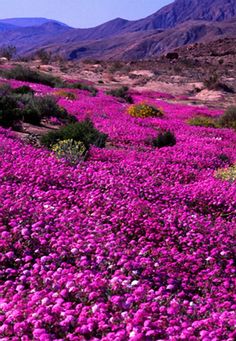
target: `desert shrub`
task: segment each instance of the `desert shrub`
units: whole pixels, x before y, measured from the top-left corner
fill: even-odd
[[[129,92],[128,94],[129,88],[127,86],[123,86],[116,89],[113,89],[106,92],[107,95],[109,95],[119,98],[123,99],[128,103],[133,103],[133,99],[132,98],[129,94]]]
[[[8,84],[2,84],[0,87],[0,97],[6,96],[7,95],[11,95],[12,93],[12,89],[10,85]]]
[[[207,79],[204,80],[204,85],[207,89],[212,90],[222,90],[229,93],[234,93],[234,89],[228,85],[224,83],[221,82],[218,75],[214,73],[215,74],[210,75]]]
[[[230,158],[228,157],[229,156],[223,153],[222,153],[218,155],[219,160],[223,162],[224,163],[230,163]]]
[[[1,75],[9,79],[13,79],[35,83],[38,83],[46,85],[53,87],[58,86],[63,83],[60,79],[51,75],[37,71],[31,70],[30,68],[21,66],[22,65],[17,65],[17,66],[11,69],[7,70],[1,70]]]
[[[219,169],[216,173],[216,177],[221,179],[224,180],[233,182],[236,181],[236,164],[233,165],[227,168],[221,169]]]
[[[58,105],[55,98],[52,96],[47,95],[49,96],[38,97],[34,97],[34,101],[35,105],[40,113],[42,118],[55,117],[57,117],[61,122],[68,123],[76,122],[77,121],[75,117],[70,115],[66,110]]]
[[[12,88],[12,92],[16,94],[34,94],[35,92],[32,88],[26,85],[20,87],[13,89]]]
[[[11,60],[16,54],[16,47],[12,45],[8,45],[6,46],[2,46],[0,49],[0,57],[4,57],[8,59],[6,60]]]
[[[92,96],[96,96],[98,91],[94,86],[90,85],[81,82],[77,82],[73,83],[63,83],[62,87],[69,88],[83,90],[90,92]]]
[[[42,145],[46,146],[46,147],[50,148],[57,143],[62,140],[68,140],[72,139],[74,141],[81,141],[85,146],[87,151],[91,144],[101,148],[105,147],[105,143],[108,135],[102,133],[95,128],[92,121],[89,119],[85,119],[84,121],[73,123],[66,126],[56,131],[50,132],[42,137],[41,140]]]
[[[58,118],[61,123],[71,123],[77,121],[75,117],[70,115],[65,109],[60,107],[57,103],[55,98],[52,96],[36,97],[29,87],[24,87],[13,89],[7,85],[0,86],[0,124],[5,127],[15,127],[16,123],[20,121],[30,123],[35,125],[39,125],[41,123],[41,119],[47,117],[54,117]]]
[[[170,130],[166,130],[168,131],[160,132],[156,138],[152,140],[152,145],[155,147],[160,148],[168,146],[174,146],[176,143],[176,138],[174,134]]]
[[[221,127],[224,127],[236,129],[236,106],[231,106],[227,108],[225,112],[219,119],[219,123]]]
[[[52,55],[52,53],[47,51],[43,49],[41,49],[36,52],[36,56],[43,62],[41,63],[47,64],[51,61]]]
[[[25,96],[25,100],[24,105],[21,110],[22,117],[22,121],[33,124],[34,125],[39,125],[41,121],[42,116],[37,104],[32,96],[30,97]]]
[[[7,128],[10,127],[14,127],[18,122],[22,120],[22,114],[20,110],[19,110],[17,98],[9,94],[8,94],[4,96],[0,96],[0,125]]]
[[[1,111],[1,125],[7,127],[15,127],[16,122],[22,121],[34,124],[40,124],[40,113],[34,102],[34,98],[32,92],[25,94],[21,94],[20,90],[18,94],[18,89],[13,89],[7,85],[5,85],[0,88],[1,101],[0,99],[1,105],[0,103]],[[24,88],[22,92],[24,93]]]
[[[141,104],[136,104],[132,105],[128,108],[128,112],[131,116],[136,117],[142,118],[151,117],[162,117],[164,114],[162,110],[161,109],[151,105],[149,105],[145,103],[139,103]]]
[[[75,141],[72,139],[68,139],[66,140],[62,140],[52,146],[52,150],[54,151],[58,158],[63,158],[73,164],[76,164],[81,161],[84,160],[86,153],[86,148],[84,144],[80,141]]]
[[[112,62],[112,63],[109,69],[109,71],[112,73],[116,73],[114,72],[120,71],[123,66],[123,63],[119,61],[116,61]]]
[[[74,93],[64,90],[58,90],[52,94],[54,94],[54,95],[65,98],[70,100],[74,100],[76,99],[76,95]]]
[[[196,116],[192,118],[187,121],[189,125],[196,126],[206,127],[210,127],[217,128],[218,126],[217,120],[209,116],[199,115]]]
[[[60,107],[59,107],[57,103],[55,98],[52,96],[46,95],[48,96],[39,97],[35,98],[35,101],[37,106],[43,117],[49,117],[53,116],[60,117],[61,113],[61,111],[63,111],[65,110]]]

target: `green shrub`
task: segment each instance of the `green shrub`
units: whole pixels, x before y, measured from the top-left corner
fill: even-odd
[[[236,129],[236,106],[232,106],[228,108],[227,108],[224,114],[219,118],[219,122],[220,126],[228,128],[231,128]]]
[[[236,164],[234,164],[234,165],[224,169],[219,169],[216,173],[216,177],[221,179],[224,180],[233,182],[236,181]]]
[[[128,112],[131,116],[140,118],[153,117],[162,117],[164,114],[162,110],[161,109],[145,103],[139,103],[141,104],[136,104],[132,105],[128,108]]]
[[[86,152],[86,148],[84,144],[80,141],[75,141],[72,139],[68,139],[66,140],[62,140],[52,146],[52,150],[54,151],[58,158],[63,158],[73,164],[76,164],[81,161],[85,159]]]
[[[19,123],[22,119],[22,114],[20,110],[19,111],[18,103],[17,99],[14,96],[8,95],[4,96],[0,96],[0,125],[7,128],[12,127],[13,127]]]
[[[25,81],[33,83],[38,83],[46,85],[53,87],[61,85],[63,83],[61,79],[58,78],[48,74],[42,72],[31,70],[30,68],[21,66],[22,65],[18,65],[13,68],[8,70],[1,70],[0,74],[5,77],[9,79],[14,79],[22,81]]]
[[[31,89],[27,87],[23,87],[15,89],[13,89],[7,85],[0,86],[0,124],[5,127],[10,127],[14,128],[17,122],[25,122],[30,123],[36,125],[40,124],[42,118],[56,117],[62,122],[67,124],[77,121],[75,117],[70,115],[65,109],[60,107],[53,96],[46,96],[42,97],[34,96],[34,92],[30,91]]]
[[[106,94],[109,95],[119,98],[123,99],[128,103],[132,104],[133,102],[133,100],[131,96],[130,96],[128,92],[129,90],[129,88],[125,86],[122,86],[122,87],[115,89],[107,91]]]
[[[16,94],[34,94],[35,92],[32,88],[26,85],[20,87],[13,89],[12,88],[12,92]]]
[[[24,106],[21,110],[22,117],[22,121],[25,122],[30,123],[34,125],[40,125],[41,120],[42,116],[40,111],[33,97],[30,97],[26,102]]]
[[[85,90],[91,93],[92,96],[96,96],[98,91],[96,88],[91,85],[88,85],[84,83],[80,82],[70,83],[65,83],[67,82],[63,83],[62,87],[67,88],[83,90]]]
[[[72,139],[74,141],[81,141],[85,146],[87,151],[91,144],[101,148],[105,147],[105,143],[107,138],[107,135],[100,132],[96,129],[90,119],[85,119],[84,121],[73,123],[66,126],[56,131],[50,132],[42,137],[41,140],[42,145],[46,146],[46,147],[50,148],[57,143],[62,140],[68,140]]]
[[[219,125],[216,119],[213,118],[208,116],[198,115],[192,118],[187,121],[189,125],[195,126],[208,127],[217,128]]]
[[[10,85],[8,84],[2,84],[0,87],[0,97],[6,96],[7,95],[11,95],[12,93],[12,89]]]
[[[222,153],[218,155],[219,160],[224,163],[228,163],[229,164],[230,163],[230,159],[226,154]]]
[[[157,137],[158,138],[153,139],[152,144],[155,147],[160,148],[168,146],[174,146],[176,143],[176,138],[174,134],[170,130],[166,130],[168,131],[160,132]]]
[[[52,96],[46,95],[48,96],[38,97],[34,97],[34,103],[39,112],[40,112],[41,118],[57,117],[62,123],[70,123],[75,122],[77,121],[75,117],[71,115],[63,108],[58,105],[55,98]]]

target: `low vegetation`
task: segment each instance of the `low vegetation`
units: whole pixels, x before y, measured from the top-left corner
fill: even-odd
[[[164,114],[162,110],[152,105],[147,104],[143,102],[143,103],[131,105],[128,109],[128,112],[131,116],[139,118],[156,117],[163,117]]]
[[[69,163],[74,164],[78,164],[79,162],[84,160],[86,155],[86,148],[83,142],[79,141],[76,141],[72,139],[68,139],[64,140],[60,140],[59,142],[52,146],[52,150],[54,151],[58,158],[62,158],[68,161]]]
[[[95,128],[93,122],[88,118],[83,121],[70,124],[61,128],[60,130],[50,132],[42,137],[41,140],[42,145],[46,146],[47,148],[51,148],[55,145],[60,141],[70,140],[79,142],[78,141],[82,142],[87,150],[90,148],[90,145],[94,145],[101,148],[105,147],[107,136],[106,134],[102,133]]]
[[[204,80],[204,85],[207,89],[212,90],[221,90],[230,93],[234,93],[234,89],[230,86],[222,82],[219,77],[216,73],[214,73]]]
[[[224,180],[233,182],[236,181],[236,164],[233,165],[227,168],[221,169],[219,169],[216,173],[216,177],[221,179]]]
[[[96,96],[98,92],[98,91],[94,86],[86,84],[82,82],[77,82],[71,83],[65,82],[59,86],[57,87],[61,87],[75,89],[84,90],[90,92],[90,93],[92,96]]]
[[[22,66],[23,65],[18,65],[10,69],[5,69],[0,70],[0,76],[10,79],[12,79],[29,82],[34,83],[38,83],[49,86],[53,87],[57,87],[63,84],[62,80],[59,78],[52,75],[34,70],[31,70],[30,68]]]
[[[60,107],[57,103],[55,98],[51,96],[34,96],[34,91],[31,91],[30,87],[23,86],[19,88],[13,89],[8,86],[4,86],[0,87],[0,125],[4,127],[10,127],[17,130],[21,129],[21,124],[24,122],[30,123],[34,125],[40,125],[42,119],[46,118],[55,117],[63,124],[74,122],[77,120],[73,116],[69,115],[65,109]]]
[[[197,126],[208,127],[217,128],[218,126],[218,122],[213,118],[209,116],[199,115],[196,116],[188,120],[188,124],[193,126]]]
[[[228,107],[224,113],[224,114],[219,117],[213,117],[201,115],[198,115],[188,120],[188,124],[195,126],[209,127],[216,128],[229,128],[236,129],[236,106],[232,106]]]
[[[152,145],[155,147],[159,148],[173,146],[176,144],[176,138],[174,134],[174,133],[169,130],[162,132],[160,132],[156,138],[152,140]]]
[[[61,97],[71,100],[76,100],[77,96],[72,92],[71,92],[64,90],[60,89],[62,90],[58,90],[53,93],[53,95],[60,97]]]
[[[116,89],[113,89],[106,92],[107,95],[110,95],[121,99],[126,101],[128,103],[132,104],[133,102],[133,100],[130,94],[129,93],[129,88],[127,86],[123,86]]]
[[[219,122],[220,126],[223,127],[236,129],[236,106],[231,106],[227,108],[224,114],[220,117]]]

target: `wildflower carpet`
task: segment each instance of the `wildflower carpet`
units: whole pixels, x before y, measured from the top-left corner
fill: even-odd
[[[0,340],[37,340],[41,341],[60,340],[80,341],[85,340],[133,340],[171,340],[202,341],[235,340],[236,304],[234,299],[235,287],[235,229],[236,191],[235,182],[222,179],[216,176],[216,170],[231,166],[236,160],[236,134],[233,130],[190,126],[186,122],[200,111],[213,117],[221,115],[222,111],[212,111],[207,109],[169,103],[159,93],[132,93],[134,103],[145,103],[160,108],[164,114],[160,117],[132,117],[128,112],[129,105],[101,92],[93,97],[86,91],[74,90],[76,97],[70,100],[62,96],[58,103],[80,120],[88,116],[99,130],[108,135],[107,147],[102,149],[92,147],[87,160],[74,166],[62,159],[57,159],[54,153],[43,148],[35,148],[22,142],[10,130],[0,129],[0,290]],[[170,147],[154,148],[149,142],[159,132],[168,129],[175,134],[176,144]],[[37,84],[28,84],[40,95],[56,91],[49,87]],[[10,80],[12,87],[27,83]]]

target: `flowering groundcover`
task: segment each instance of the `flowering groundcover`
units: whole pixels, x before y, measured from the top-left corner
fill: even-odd
[[[127,114],[127,105],[101,92],[94,98],[85,91],[76,90],[77,99],[72,101],[62,98],[58,102],[79,119],[89,116],[97,128],[110,136],[106,149],[92,148],[88,160],[74,167],[45,149],[36,149],[18,140],[12,132],[0,128],[0,339],[17,341],[84,340],[124,341],[159,340],[214,341],[223,340],[234,341],[236,336],[235,266],[236,184],[214,177],[217,169],[226,167],[235,161],[236,133],[232,130],[188,126],[186,121],[200,111],[216,117],[222,112],[164,102],[166,97],[148,93],[134,93],[134,103],[148,102],[161,108],[165,114],[162,118],[134,118]],[[146,142],[155,137],[160,129],[169,129],[176,134],[176,146],[156,149]],[[50,88],[33,84],[33,88],[41,95],[52,92]],[[11,81],[12,86],[24,83]]]

